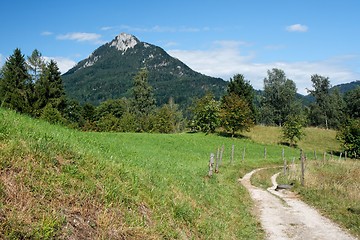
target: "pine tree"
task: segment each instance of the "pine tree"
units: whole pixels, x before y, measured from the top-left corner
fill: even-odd
[[[148,71],[145,69],[141,69],[138,73],[134,78],[133,95],[133,106],[136,113],[140,115],[147,115],[151,113],[154,109],[155,107],[155,100],[152,87],[148,84]]]
[[[35,49],[30,56],[27,57],[27,64],[28,68],[31,73],[32,78],[33,82],[36,82],[38,80],[41,73],[45,66],[45,63],[42,57],[42,54],[36,49]]]
[[[65,93],[61,77],[60,72],[55,61],[51,60],[46,66],[42,72],[38,80],[35,84],[35,91],[36,99],[35,108],[38,114],[40,114],[42,109],[48,104],[51,104],[55,108],[60,111],[64,108],[65,100]]]
[[[150,115],[154,111],[156,106],[155,103],[156,103],[152,87],[148,84],[148,71],[145,69],[141,69],[138,73],[133,79],[134,83],[132,90],[132,101],[133,113],[136,115],[138,124],[138,131],[148,131],[152,128],[151,123],[151,119]]]
[[[0,98],[1,106],[16,110],[21,113],[31,113],[32,111],[31,104],[32,106],[32,83],[29,75],[27,71],[26,62],[24,56],[18,48],[14,50],[14,54],[10,56],[5,63],[2,69],[2,77],[0,83]]]
[[[232,93],[237,95],[241,98],[245,100],[250,108],[250,109],[252,113],[251,119],[255,120],[256,114],[256,109],[254,104],[254,100],[255,92],[252,86],[248,80],[245,80],[244,76],[241,74],[237,74],[232,78],[230,78],[230,82],[228,86],[227,91],[228,95],[232,94]]]

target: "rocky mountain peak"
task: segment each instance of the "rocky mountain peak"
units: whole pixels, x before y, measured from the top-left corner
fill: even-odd
[[[140,42],[136,37],[130,34],[124,33],[122,33],[115,37],[115,39],[110,42],[110,47],[114,47],[118,50],[121,51],[126,52],[127,49],[132,48]]]

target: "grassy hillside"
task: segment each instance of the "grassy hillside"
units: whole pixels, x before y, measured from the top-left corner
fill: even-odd
[[[187,238],[196,239],[262,239],[264,235],[257,220],[251,214],[252,203],[246,191],[236,180],[251,169],[261,166],[269,166],[281,163],[281,152],[284,147],[286,158],[298,157],[299,150],[276,145],[267,140],[259,143],[248,138],[234,139],[214,135],[192,134],[177,134],[89,133],[79,132],[25,117],[0,108],[0,239],[52,239],[56,238],[95,239],[179,239]],[[211,152],[216,153],[217,148],[224,145],[225,149],[220,172],[211,178],[207,177],[209,156]],[[230,165],[231,147],[233,143],[235,147],[235,162]],[[268,154],[264,160],[264,148]],[[245,147],[244,163],[242,160]]]
[[[315,151],[320,157],[323,152],[340,151],[340,142],[336,138],[336,131],[332,130],[328,130],[319,128],[305,128],[304,131],[305,135],[302,140],[298,142],[298,147],[309,153],[313,153]],[[257,125],[249,132],[244,133],[244,136],[249,138],[258,143],[273,145],[279,144],[282,140],[281,139],[282,135],[280,127],[273,127]]]
[[[234,140],[216,136],[197,134],[162,135],[146,134],[83,133],[39,121],[0,109],[0,225],[0,238],[13,239],[91,238],[96,239],[120,239],[124,238],[139,239],[173,239],[187,237],[197,239],[261,239],[263,235],[258,223],[251,215],[251,204],[248,194],[237,182],[238,177],[251,168],[264,164],[264,160],[256,161],[262,154],[263,145],[256,145],[247,140]],[[225,146],[224,161],[219,173],[209,180],[207,177],[209,154],[224,143]],[[238,152],[235,152],[236,161],[233,165],[229,164],[229,148],[234,143],[236,149],[242,149],[244,145],[261,151],[247,154],[245,164],[241,165]],[[267,164],[276,163],[280,148],[269,146]]]

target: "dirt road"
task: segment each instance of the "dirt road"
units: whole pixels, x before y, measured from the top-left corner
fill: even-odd
[[[358,238],[351,236],[330,220],[322,216],[313,208],[298,199],[292,192],[284,190],[279,191],[275,191],[275,187],[277,186],[276,179],[277,175],[272,176],[273,187],[264,190],[251,185],[250,179],[253,173],[262,169],[257,169],[245,175],[240,181],[248,190],[255,203],[255,210],[258,215],[262,225],[266,233],[267,239],[275,240],[286,239],[306,239],[328,240],[332,239],[337,240],[355,240]]]

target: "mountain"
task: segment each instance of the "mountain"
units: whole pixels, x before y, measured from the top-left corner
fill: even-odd
[[[210,77],[194,71],[179,60],[170,56],[160,47],[144,42],[139,41],[135,36],[125,33],[121,33],[111,41],[99,47],[87,58],[81,61],[62,76],[66,93],[70,97],[76,99],[82,103],[89,102],[96,105],[108,99],[113,99],[130,96],[133,79],[141,68],[145,68],[149,71],[148,79],[149,83],[153,88],[158,105],[168,102],[169,98],[172,97],[176,103],[185,106],[190,104],[193,97],[199,97],[203,95],[208,91],[212,91],[216,97],[220,97],[225,91],[228,83],[219,78]]]
[[[354,89],[358,87],[360,87],[360,80],[356,80],[358,81],[349,82],[351,83],[340,84],[335,86],[331,88],[331,90],[338,89],[341,94],[343,94]]]
[[[336,85],[330,88],[330,92],[334,91],[336,89],[343,95],[352,90],[358,87],[360,87],[360,80],[356,80],[358,81],[353,81],[353,82]],[[296,94],[298,95],[298,99],[305,105],[308,105],[315,101],[315,98],[311,95],[310,94],[306,95]]]

